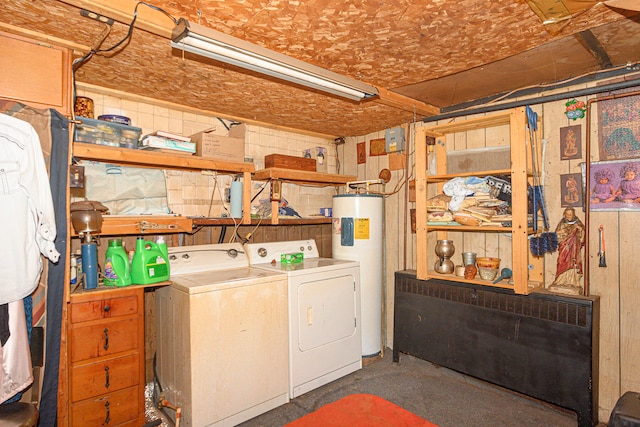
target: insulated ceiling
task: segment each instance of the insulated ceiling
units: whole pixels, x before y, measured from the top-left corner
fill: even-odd
[[[158,0],[150,3],[177,18],[181,17],[404,96],[406,102],[399,107],[373,101],[358,103],[296,86],[199,57],[184,55],[170,48],[167,32],[174,25],[168,17],[143,5],[138,5],[138,24],[128,43],[111,55],[96,55],[76,72],[76,81],[207,111],[225,117],[329,136],[361,135],[423,118],[425,113],[412,107],[411,99],[444,109],[520,88],[550,83],[584,74],[633,64],[640,60],[640,21],[636,12],[609,8],[599,3],[552,28],[544,25],[525,0],[498,2],[491,0],[361,0],[357,1],[319,0],[292,1],[266,0],[184,0],[180,1]],[[38,34],[63,39],[81,46],[112,46],[124,37],[136,3],[129,0],[94,1],[72,0],[6,0],[0,3],[0,30],[14,32],[19,28]],[[117,19],[111,27],[79,15],[82,7]]]

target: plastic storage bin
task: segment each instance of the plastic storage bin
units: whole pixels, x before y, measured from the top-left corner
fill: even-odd
[[[117,123],[81,117],[75,118],[82,123],[76,125],[75,132],[75,141],[120,147],[131,148],[137,148],[142,129]]]

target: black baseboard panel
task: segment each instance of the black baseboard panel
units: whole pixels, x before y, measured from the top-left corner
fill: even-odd
[[[395,272],[395,290],[393,356],[395,362],[399,361],[400,353],[405,353],[576,412],[579,427],[591,427],[598,423],[597,414],[598,400],[599,296],[574,297],[538,292],[527,296],[515,294],[510,290],[439,280],[418,280],[414,271]]]

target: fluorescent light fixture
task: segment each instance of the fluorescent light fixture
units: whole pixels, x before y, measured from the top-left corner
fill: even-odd
[[[290,57],[282,54],[217,31],[187,21],[181,18],[172,33],[172,47],[281,79],[357,101],[370,97],[378,95],[378,89],[362,82]]]

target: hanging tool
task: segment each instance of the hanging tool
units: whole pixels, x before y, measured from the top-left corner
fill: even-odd
[[[538,154],[537,150],[538,130],[537,124],[538,116],[529,106],[526,106],[527,126],[529,133],[529,139],[531,154],[531,165],[533,177],[532,176],[533,185],[531,190],[531,194],[533,214],[533,230],[535,235],[530,238],[530,248],[533,255],[538,256],[553,252],[557,249],[557,237],[555,233],[549,231],[549,222],[544,197],[543,188],[541,181],[542,169],[538,165]],[[539,210],[541,212],[544,232],[539,233],[538,214]]]
[[[598,230],[599,232],[599,249],[598,253],[599,259],[599,267],[607,267],[606,263],[605,252],[604,230],[604,229],[603,225],[600,225]]]

